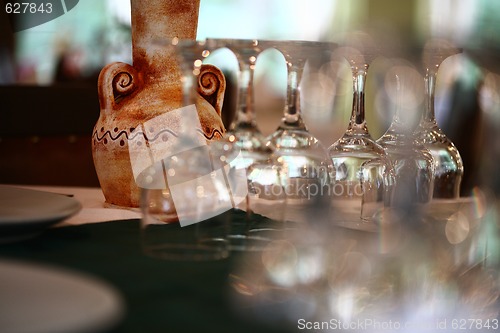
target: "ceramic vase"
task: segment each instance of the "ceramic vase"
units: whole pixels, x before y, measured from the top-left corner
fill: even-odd
[[[131,0],[132,32],[132,65],[118,62],[109,64],[102,69],[98,82],[98,88],[100,107],[100,116],[93,130],[92,149],[95,168],[107,204],[127,208],[140,206],[140,189],[136,181],[132,167],[129,145],[133,137],[143,136],[149,140],[168,140],[169,136],[161,133],[167,133],[174,136],[179,129],[174,122],[163,123],[161,128],[145,132],[143,124],[154,118],[183,107],[183,99],[182,74],[177,57],[169,48],[153,47],[155,41],[167,38],[196,39],[199,5],[199,0]],[[221,119],[221,111],[225,88],[224,76],[218,68],[203,64],[198,82],[205,82],[197,88],[198,96],[196,105],[201,127],[200,131],[207,141],[215,140],[222,137],[225,129]]]

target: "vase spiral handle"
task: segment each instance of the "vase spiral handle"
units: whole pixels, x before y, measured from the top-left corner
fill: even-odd
[[[198,93],[213,106],[218,115],[221,116],[223,102],[226,85],[225,77],[221,70],[215,66],[209,64],[205,64],[201,66],[200,73],[198,77]]]
[[[136,69],[132,66],[126,63],[116,62],[105,66],[101,71],[98,80],[98,87],[99,101],[101,110],[114,110],[124,97],[131,94],[141,85],[141,78]]]

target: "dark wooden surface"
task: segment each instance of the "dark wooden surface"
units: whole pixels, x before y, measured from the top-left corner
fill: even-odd
[[[99,116],[99,107],[97,91],[97,85],[89,83],[55,86],[0,86],[0,183],[46,185],[89,186],[98,186],[98,182],[92,159],[91,146],[92,129]]]

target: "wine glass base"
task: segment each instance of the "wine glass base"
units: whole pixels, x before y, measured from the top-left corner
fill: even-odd
[[[271,142],[278,152],[281,149],[313,149],[322,148],[319,140],[307,131],[300,129],[292,129],[280,128],[268,137],[268,141]]]
[[[348,152],[350,154],[360,154],[368,156],[366,157],[373,156],[385,156],[385,152],[384,148],[380,145],[368,135],[355,135],[343,134],[345,135],[332,145],[328,149],[331,157],[334,154],[340,154],[344,152]]]

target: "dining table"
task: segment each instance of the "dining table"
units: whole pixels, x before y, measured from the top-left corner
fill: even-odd
[[[62,221],[44,229],[40,233],[24,239],[0,243],[0,260],[13,260],[21,262],[65,269],[93,277],[114,288],[122,304],[122,310],[114,325],[105,328],[103,332],[143,332],[148,333],[185,332],[289,332],[289,328],[265,325],[245,315],[244,309],[235,305],[231,296],[230,275],[240,257],[238,253],[234,253],[225,259],[209,261],[172,261],[159,259],[145,255],[141,249],[140,236],[140,225],[141,213],[136,209],[125,209],[106,205],[101,188],[50,186],[20,186],[18,187],[68,196],[79,202],[81,207],[78,212]],[[241,218],[241,213],[235,212],[233,218]]]

